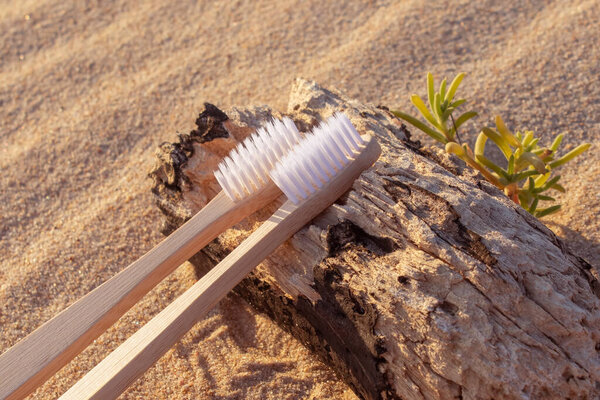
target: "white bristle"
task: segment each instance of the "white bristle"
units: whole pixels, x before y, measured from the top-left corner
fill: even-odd
[[[280,160],[270,174],[271,178],[288,198],[292,203],[297,204],[321,188],[354,159],[365,143],[350,121],[344,114],[338,113],[314,129],[312,133],[308,135],[287,155]]]
[[[285,117],[282,121],[274,120],[269,122],[231,151],[229,155],[222,160],[214,174],[222,189],[232,200],[237,201],[257,192],[270,181],[269,173],[275,166],[293,147],[299,143],[301,137],[295,125],[291,119]]]

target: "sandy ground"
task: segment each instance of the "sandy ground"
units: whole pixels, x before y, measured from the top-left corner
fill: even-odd
[[[424,95],[424,75],[429,69],[438,77],[463,71],[468,74],[458,94],[470,95],[471,105],[482,113],[476,124],[489,124],[498,112],[512,129],[534,129],[547,141],[556,133],[565,132],[567,147],[587,140],[595,145],[588,153],[564,169],[563,180],[570,193],[561,197],[565,209],[545,222],[596,267],[600,264],[600,195],[594,182],[600,177],[600,84],[600,2],[592,1],[460,1],[427,5],[420,1],[178,1],[116,1],[0,0],[0,352],[5,350],[50,317],[130,263],[162,239],[157,229],[160,214],[153,205],[146,174],[154,160],[154,149],[162,142],[190,129],[205,100],[220,106],[267,104],[285,111],[290,84],[297,75],[313,79],[326,86],[335,86],[361,100],[412,111],[407,98],[413,91]],[[355,398],[351,391],[294,339],[236,297],[229,296],[124,394],[122,398],[203,398],[238,399]],[[36,398],[56,398],[136,329],[195,281],[191,266],[184,264],[78,358],[32,396]],[[466,125],[462,135],[473,138],[476,133],[474,123]]]

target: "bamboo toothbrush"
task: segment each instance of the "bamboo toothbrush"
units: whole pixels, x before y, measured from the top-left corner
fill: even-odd
[[[288,199],[272,216],[206,275],[122,344],[64,394],[60,399],[114,399],[155,362],[223,297],[231,290],[257,265],[281,244],[325,209],[350,188],[361,172],[373,164],[380,155],[380,147],[372,137],[368,136],[363,140],[344,115],[338,114],[306,138],[278,163],[271,176]],[[228,169],[223,175],[234,177],[238,173]]]
[[[21,399],[33,391],[72,359],[108,328],[167,275],[225,230],[279,197],[282,193],[271,181],[268,174],[278,160],[282,158],[301,138],[293,122],[287,117],[281,121],[272,121],[238,146],[221,164],[220,171],[214,174],[224,190],[186,223],[138,260],[54,317],[0,356],[0,399]]]

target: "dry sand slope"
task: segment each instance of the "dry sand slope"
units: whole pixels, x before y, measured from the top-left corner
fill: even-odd
[[[116,1],[0,0],[0,352],[6,349],[43,322],[135,259],[162,239],[156,228],[160,215],[153,205],[146,176],[157,144],[191,128],[204,100],[221,106],[263,104],[284,108],[293,77],[304,76],[363,100],[409,110],[408,95],[415,91],[423,95],[425,71],[432,70],[438,77],[464,71],[468,74],[459,93],[471,95],[473,107],[482,112],[478,124],[491,123],[494,114],[501,113],[510,127],[536,129],[547,141],[554,133],[569,132],[564,142],[572,146],[584,140],[595,144],[591,151],[562,171],[568,195],[560,197],[565,209],[545,222],[594,265],[600,265],[600,195],[595,184],[600,176],[600,84],[600,2],[590,1],[437,2],[427,6],[420,1],[228,1],[218,2]],[[355,398],[351,391],[295,340],[231,295],[125,393],[124,398]],[[185,264],[48,384],[34,394],[35,399],[56,397],[194,281],[192,268]],[[473,138],[476,126],[471,122],[463,132]]]

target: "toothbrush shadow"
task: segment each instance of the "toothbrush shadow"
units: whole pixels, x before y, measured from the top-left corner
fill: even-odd
[[[257,326],[256,315],[251,310],[248,304],[236,294],[230,294],[221,302],[220,307],[222,315],[222,323],[227,327],[227,331],[237,347],[246,353],[251,348],[255,348],[258,346],[257,335]]]

